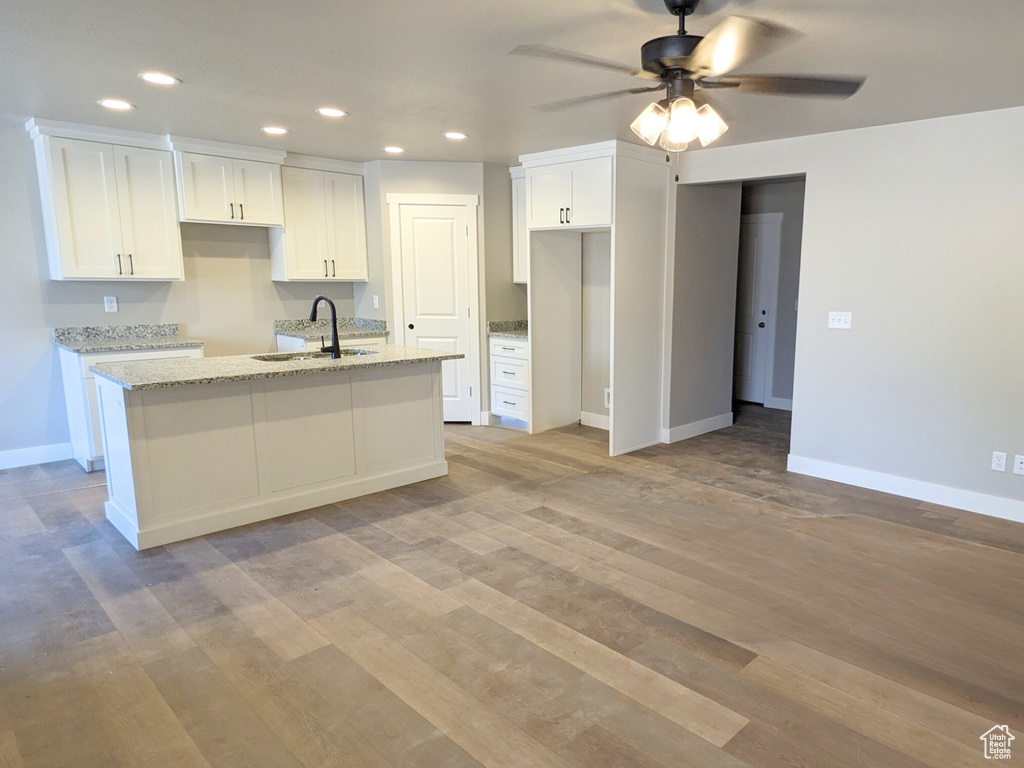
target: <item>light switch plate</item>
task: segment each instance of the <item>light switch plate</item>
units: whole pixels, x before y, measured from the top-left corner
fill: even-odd
[[[373,295],[372,300],[374,310],[375,309],[379,309],[379,296],[377,295]]]
[[[1013,466],[1013,474],[1018,475],[1024,475],[1024,455],[1017,454],[1015,458]]]
[[[104,297],[104,306],[105,312],[109,313],[118,311],[118,301],[116,297]]]
[[[852,325],[852,312],[840,312],[830,311],[828,314],[828,328],[833,329],[850,330]]]

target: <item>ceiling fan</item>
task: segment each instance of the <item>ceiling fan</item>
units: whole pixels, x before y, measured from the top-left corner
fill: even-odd
[[[729,16],[703,37],[686,33],[685,18],[696,10],[700,0],[663,0],[669,12],[679,17],[678,33],[649,40],[641,48],[641,69],[602,59],[543,45],[520,45],[511,54],[553,59],[613,70],[651,81],[658,84],[578,97],[535,107],[545,111],[554,111],[573,107],[584,103],[632,94],[667,90],[666,97],[649,105],[631,125],[633,132],[650,145],[660,142],[662,149],[676,152],[684,150],[697,138],[705,147],[727,131],[727,125],[712,107],[707,96],[695,90],[728,89],[743,93],[840,98],[852,96],[864,82],[864,77],[829,77],[777,75],[731,75],[736,68],[774,51],[795,39],[797,33],[789,28],[772,22],[740,16]]]

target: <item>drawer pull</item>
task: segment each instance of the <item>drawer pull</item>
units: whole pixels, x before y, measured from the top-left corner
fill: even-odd
[[[507,347],[502,347],[500,348],[504,351],[508,351],[513,352],[517,350],[515,348]]]
[[[515,376],[514,372],[506,371],[501,371],[502,374],[508,376]]]
[[[504,404],[509,406],[513,406],[513,407],[517,405],[517,403],[513,402],[506,401],[502,400]]]

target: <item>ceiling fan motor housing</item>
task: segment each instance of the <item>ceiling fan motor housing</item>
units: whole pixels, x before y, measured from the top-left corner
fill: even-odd
[[[661,76],[668,68],[662,62],[668,60],[684,58],[690,55],[696,46],[704,38],[694,35],[671,35],[653,39],[644,44],[641,49],[642,70]]]
[[[674,15],[691,15],[695,10],[700,0],[664,0],[666,6],[670,13]]]

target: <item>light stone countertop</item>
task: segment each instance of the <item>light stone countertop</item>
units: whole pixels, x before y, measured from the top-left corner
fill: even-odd
[[[493,331],[488,333],[489,338],[494,338],[517,339],[527,340],[529,337],[528,331]]]
[[[90,367],[94,373],[129,390],[138,390],[221,383],[284,377],[353,369],[374,368],[458,359],[465,355],[396,345],[379,347],[374,354],[345,356],[339,359],[321,358],[311,360],[270,362],[253,359],[254,355],[245,355],[128,363],[109,363]]]
[[[108,352],[186,348],[199,348],[203,346],[203,341],[180,336],[178,324],[137,324],[135,325],[63,327],[53,329],[53,337],[57,346],[74,353],[84,354]]]
[[[524,320],[514,320],[512,321],[489,321],[487,324],[487,336],[495,338],[520,339],[526,340],[529,338],[528,331],[528,323]]]

